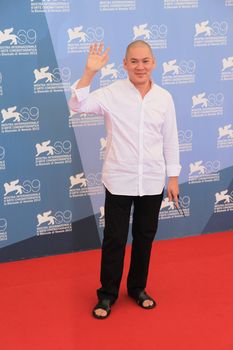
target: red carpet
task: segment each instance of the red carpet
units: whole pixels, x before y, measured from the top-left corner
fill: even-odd
[[[233,350],[233,231],[165,241],[159,241],[154,244],[147,291],[158,301],[158,308],[151,310],[143,310],[126,296],[125,282],[128,269],[130,246],[127,251],[124,277],[119,299],[113,307],[111,317],[105,320],[95,320],[91,315],[92,308],[96,302],[95,290],[99,285],[98,280],[100,251],[95,251],[63,255],[3,264],[0,265],[1,286],[0,291],[1,308],[0,339],[0,350],[90,350],[94,349],[141,350],[147,349],[164,350]]]

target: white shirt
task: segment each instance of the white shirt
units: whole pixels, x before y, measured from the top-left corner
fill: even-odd
[[[119,80],[106,87],[94,91],[90,93],[90,86],[83,88],[75,89],[76,82],[72,87],[72,96],[69,103],[71,110],[78,113],[92,113],[100,115],[104,115],[107,133],[107,143],[105,157],[102,174],[102,181],[106,188],[113,194],[138,196],[160,194],[164,188],[166,176],[178,176],[181,169],[179,162],[179,151],[175,110],[173,100],[169,92],[153,83],[149,92],[142,98],[139,92],[128,78],[125,80]]]

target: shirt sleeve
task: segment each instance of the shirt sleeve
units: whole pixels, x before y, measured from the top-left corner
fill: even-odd
[[[93,92],[90,92],[90,86],[85,87],[81,88],[75,88],[79,80],[78,79],[71,87],[71,97],[68,103],[69,105],[70,110],[76,113],[91,113],[99,115],[104,115],[104,109],[102,104],[101,103],[101,97],[103,93],[102,93],[101,89],[99,89]]]
[[[166,167],[167,176],[179,176],[181,169],[180,161],[179,156],[179,147],[177,127],[175,108],[173,100],[170,94],[168,96],[167,107],[163,129],[163,149]]]

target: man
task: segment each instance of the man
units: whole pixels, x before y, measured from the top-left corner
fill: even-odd
[[[164,89],[153,83],[151,77],[152,72],[156,65],[151,48],[146,42],[139,40],[131,43],[127,48],[124,60],[124,67],[128,74],[128,79],[119,80],[108,86],[89,93],[90,85],[95,75],[108,61],[109,48],[103,52],[103,43],[91,45],[83,75],[80,80],[73,85],[70,106],[72,110],[78,112],[104,114],[107,132],[107,143],[105,160],[103,165],[102,180],[106,190],[105,207],[105,222],[104,237],[102,247],[101,274],[101,288],[97,289],[98,302],[93,311],[93,316],[100,319],[108,317],[111,311],[111,307],[117,299],[122,275],[125,250],[127,239],[131,206],[134,206],[132,233],[133,238],[130,267],[127,280],[128,295],[134,299],[143,309],[150,309],[156,306],[155,300],[145,292],[151,249],[157,228],[159,212],[165,184],[165,176],[168,175],[167,193],[170,201],[174,201],[177,208],[179,191],[178,184],[178,178],[180,171],[177,130],[174,105],[171,95]]]

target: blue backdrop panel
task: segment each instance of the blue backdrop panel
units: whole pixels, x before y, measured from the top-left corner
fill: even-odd
[[[151,45],[157,61],[157,67],[153,76],[154,81],[172,93],[176,106],[182,169],[180,180],[180,204],[185,214],[184,218],[165,195],[160,212],[157,238],[166,239],[233,229],[233,104],[232,100],[233,80],[233,0],[217,1],[205,0],[165,0],[161,1],[143,0],[94,0],[87,4],[86,0],[34,0],[28,1],[2,0],[0,6],[0,193],[0,261],[4,261],[97,248],[101,246],[104,224],[104,193],[101,181],[101,173],[106,143],[106,136],[103,117],[99,115],[75,114],[69,111],[67,102],[70,96],[70,86],[81,76],[90,44],[103,41],[106,47],[110,47],[110,60],[93,81],[93,89],[108,85],[118,79],[126,79],[126,74],[122,65],[125,49],[129,42],[139,39],[145,40]]]

